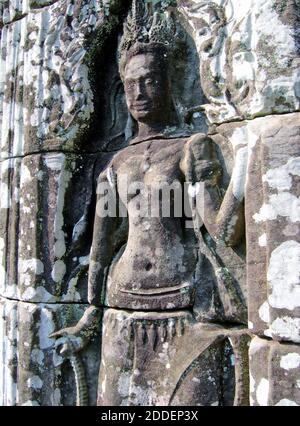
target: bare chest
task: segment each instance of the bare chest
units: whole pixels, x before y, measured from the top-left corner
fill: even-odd
[[[146,141],[136,145],[127,148],[118,155],[114,162],[114,169],[117,175],[118,182],[121,183],[126,181],[128,185],[132,185],[142,183],[145,185],[166,184],[171,184],[175,181],[183,181],[183,174],[180,167],[180,162],[183,154],[183,150],[185,139],[170,140],[162,140]],[[119,189],[123,186],[119,184]]]

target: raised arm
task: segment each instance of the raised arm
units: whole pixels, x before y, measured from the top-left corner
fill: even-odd
[[[184,158],[182,162],[182,167],[186,177],[187,182],[189,182],[193,213],[198,220],[201,219],[210,235],[218,242],[222,242],[229,246],[234,246],[238,244],[244,233],[244,208],[242,190],[235,190],[237,186],[237,175],[242,165],[236,162],[230,183],[223,198],[219,184],[222,173],[222,169],[217,157],[215,144],[212,139],[205,135],[201,134],[197,134],[190,138],[186,145]]]

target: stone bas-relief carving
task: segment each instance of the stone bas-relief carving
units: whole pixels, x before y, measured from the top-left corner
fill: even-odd
[[[33,154],[22,158],[5,159],[0,163],[2,200],[0,204],[2,211],[0,219],[1,227],[1,241],[3,253],[1,260],[1,266],[5,272],[1,275],[0,290],[1,296],[31,302],[87,302],[86,276],[90,246],[86,237],[92,233],[92,226],[89,222],[93,216],[93,200],[94,174],[97,167],[97,157],[58,153]],[[77,208],[70,209],[68,200],[72,197],[77,199]],[[6,239],[7,231],[12,237],[9,245]],[[10,262],[10,258],[16,258],[17,262]],[[47,207],[47,215],[43,214]]]
[[[246,387],[245,372],[233,368],[234,351],[240,353],[243,339],[242,324],[246,321],[244,296],[216,248],[220,239],[230,246],[238,245],[243,235],[243,202],[234,196],[231,182],[223,201],[219,185],[222,172],[213,140],[202,134],[191,137],[181,137],[168,131],[172,124],[172,107],[171,88],[168,83],[168,62],[175,31],[175,24],[166,12],[154,12],[153,18],[144,15],[145,9],[141,2],[133,2],[132,13],[127,20],[120,49],[120,71],[124,84],[128,109],[138,125],[138,133],[129,146],[118,153],[100,175],[98,182],[98,196],[89,271],[89,301],[91,305],[85,319],[90,324],[90,317],[103,302],[108,308],[103,315],[101,361],[98,385],[98,405],[233,405],[235,398],[234,381],[243,381]],[[148,199],[147,189],[128,197],[128,186],[141,182],[145,187],[157,189],[162,185],[180,184],[181,188],[180,198],[183,199],[184,182],[188,183],[193,205],[198,186],[203,183],[204,207],[202,217],[195,211],[193,215],[194,227],[187,229],[188,218],[181,215],[176,217],[176,198],[170,202],[171,212],[166,216],[161,210],[156,217],[144,213],[142,206]],[[80,339],[82,348],[87,343],[84,319],[75,326],[57,332],[51,335],[58,338],[58,348],[65,342],[62,352],[73,349],[68,345],[69,340]],[[124,218],[120,210],[115,217],[101,213],[101,204],[114,199],[119,200],[127,214]],[[227,320],[237,323],[235,328],[219,324]],[[186,348],[193,335],[193,347],[186,354]],[[236,395],[236,402],[245,403],[245,396]],[[210,321],[212,325],[206,326],[201,321]],[[142,34],[148,24],[148,35]],[[108,189],[101,194],[103,186]],[[202,220],[204,225],[196,226]]]
[[[185,22],[195,41],[201,60],[201,72],[203,89],[209,103],[204,106],[209,122],[216,123],[252,118],[263,115],[291,112],[299,109],[299,46],[298,33],[299,1],[255,0],[248,1],[236,0],[215,0],[211,1],[179,0],[178,9],[185,18]]]
[[[12,405],[28,406],[51,405],[76,405],[76,378],[70,363],[65,362],[54,350],[54,340],[49,338],[49,333],[53,332],[58,325],[62,327],[70,322],[78,320],[89,305],[81,304],[40,304],[9,300],[4,298],[0,298],[0,333],[1,341],[6,343],[0,346],[1,372],[0,376],[1,390],[1,397],[0,402],[1,406]],[[92,402],[96,397],[97,386],[93,379],[98,374],[99,364],[98,350],[100,343],[100,337],[99,333],[95,337],[93,342],[80,357],[84,367],[84,376],[81,386],[86,387],[88,394],[86,398]]]
[[[106,60],[102,46],[96,58],[94,46],[114,33],[117,46],[118,18],[125,19],[126,2],[89,0],[0,2],[3,26],[1,33],[1,79],[0,92],[3,115],[1,131],[1,320],[0,384],[2,405],[291,405],[299,405],[298,384],[299,306],[299,149],[298,30],[299,2],[221,0],[162,2],[146,2],[152,21],[143,15],[144,1],[134,1],[120,44],[119,71],[124,84],[126,103],[115,59]],[[149,190],[165,184],[175,187],[170,197],[171,214],[164,217],[162,200],[158,204],[162,210],[154,217],[135,213],[148,206]],[[101,212],[116,200],[116,215],[101,217]],[[184,215],[175,216],[178,198],[184,199]],[[139,183],[128,195],[126,184]]]

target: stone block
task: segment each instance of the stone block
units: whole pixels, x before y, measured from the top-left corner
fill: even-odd
[[[55,406],[76,404],[76,382],[72,368],[68,359],[64,363],[55,349],[55,339],[49,338],[49,334],[58,329],[67,326],[79,320],[87,306],[83,304],[36,304],[12,301],[0,298],[0,336],[1,340],[0,353],[0,405],[4,406],[41,405]],[[89,347],[80,354],[80,358],[83,365],[85,385],[88,389],[89,405],[96,405],[96,399],[98,369],[99,367],[100,341],[98,336]]]
[[[38,2],[13,2],[2,12],[14,21],[1,29],[0,64],[1,152],[1,158],[17,156],[39,151],[63,149],[69,151],[78,148],[78,134],[82,135],[89,127],[91,116],[94,110],[93,95],[89,79],[89,69],[85,62],[88,50],[84,47],[85,39],[95,30],[95,25],[102,24],[98,2],[85,0],[75,2],[63,1],[54,2],[42,0]],[[54,3],[48,7],[33,9],[50,3]]]
[[[249,352],[250,360],[250,400],[252,406],[300,406],[300,349],[299,345],[285,344],[255,337],[251,343]]]
[[[236,152],[235,156],[243,158],[239,171],[236,175],[237,181],[245,178],[245,205],[247,256],[247,279],[249,326],[253,332],[280,340],[285,340],[300,343],[299,328],[300,301],[299,284],[299,238],[300,234],[299,217],[300,208],[299,201],[299,177],[300,173],[299,152],[300,128],[298,124],[299,120],[299,114],[295,113],[279,116],[269,116],[239,123],[224,124],[217,128],[218,137],[225,140],[234,147]]]
[[[130,405],[213,406],[248,405],[249,401],[248,388],[248,331],[241,328],[225,329],[212,324],[203,324],[196,322],[188,311],[160,312],[128,312],[121,310],[107,309],[103,317],[102,350],[99,381],[98,405]]]
[[[1,191],[2,195],[0,203],[1,219],[1,281],[0,292],[2,296],[25,301],[51,303],[60,301],[65,302],[81,302],[87,300],[87,273],[92,235],[92,224],[91,219],[95,213],[95,188],[99,167],[103,159],[98,161],[96,156],[86,156],[58,153],[47,153],[6,160],[1,162]]]
[[[246,1],[234,0],[226,2],[219,0],[200,2],[196,0],[179,0],[178,10],[194,38],[200,57],[200,74],[202,81],[202,87],[209,102],[205,107],[210,123],[222,123],[228,121],[252,118],[259,116],[277,113],[293,112],[299,109],[299,52],[297,43],[299,20],[299,4],[295,2],[284,2],[276,0],[256,0]]]

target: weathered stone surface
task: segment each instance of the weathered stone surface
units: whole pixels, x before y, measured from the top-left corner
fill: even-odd
[[[87,306],[83,304],[37,304],[12,301],[0,298],[0,335],[1,339],[0,352],[0,385],[1,391],[0,398],[0,405],[75,405],[76,399],[74,372],[68,360],[64,362],[55,349],[55,339],[50,339],[48,335],[58,327],[62,327],[80,318]],[[96,405],[97,380],[99,364],[100,345],[99,332],[93,343],[79,355],[84,366],[85,379],[88,390],[90,405]]]
[[[7,24],[13,21],[20,19],[31,11],[35,9],[39,9],[45,6],[48,6],[55,3],[60,0],[1,0],[0,5],[0,14],[1,24]]]
[[[269,321],[269,330],[264,333],[277,340],[286,340],[300,343],[300,225],[300,202],[299,198],[300,192],[300,135],[299,116],[287,116],[278,118],[265,125],[261,137],[262,151],[263,177],[264,203],[253,219],[257,222],[266,222],[267,261],[268,301],[260,308],[261,312]]]
[[[250,395],[251,405],[256,406],[299,406],[300,396],[300,385],[299,376],[300,372],[299,368],[300,364],[300,346],[292,344],[284,344],[255,337],[251,342],[249,354],[250,358]]]
[[[243,197],[235,195],[236,188],[233,171],[228,188],[222,186],[222,174],[221,147],[205,134],[190,135],[175,132],[174,102],[168,77],[170,49],[175,47],[169,41],[176,28],[166,13],[149,21],[141,3],[134,3],[133,14],[128,19],[120,46],[120,73],[124,84],[127,106],[137,125],[137,132],[127,147],[117,153],[99,176],[97,190],[97,207],[95,215],[88,284],[88,301],[95,308],[104,304],[115,309],[107,309],[103,319],[102,355],[98,399],[98,405],[213,405],[247,404],[247,353],[244,340],[241,349],[236,334],[247,333],[241,325],[246,321],[246,302],[241,284],[231,274],[230,267],[242,266],[238,250],[227,253],[224,247],[238,247],[244,236]],[[78,339],[85,328],[85,320],[58,331],[53,335],[58,338]],[[230,346],[226,339],[232,340],[233,347],[238,346],[236,386],[233,385],[233,375],[226,360],[222,366],[221,359],[230,355]],[[173,188],[177,185],[178,198],[174,195],[168,197],[168,210],[163,208],[164,194],[155,199],[154,191]],[[182,206],[185,184],[187,185],[192,219],[189,226],[185,225],[189,216]],[[197,210],[194,203],[201,187],[203,191],[204,208]],[[187,355],[185,340],[193,337],[195,343]],[[205,334],[201,321],[214,323]],[[167,371],[163,381],[159,366],[163,362]],[[226,328],[226,322],[240,325]],[[189,382],[193,379],[197,383],[194,388]],[[165,360],[162,355],[170,347]],[[197,366],[193,372],[193,364],[197,360]],[[182,327],[187,329],[182,338]],[[198,360],[207,349],[208,353]],[[241,270],[240,279],[245,275]]]
[[[233,191],[235,196],[245,198],[246,236],[246,258],[245,273],[247,270],[247,289],[248,311],[249,328],[255,332],[262,333],[266,329],[266,325],[259,316],[259,308],[265,302],[267,295],[266,272],[266,249],[265,245],[260,245],[260,237],[265,234],[265,223],[255,223],[253,217],[257,210],[258,206],[263,205],[262,177],[261,172],[260,157],[257,153],[260,130],[260,123],[265,119],[256,119],[252,121],[232,123],[222,125],[211,130],[215,133],[212,136],[219,145],[223,147],[227,145],[234,153],[235,163],[229,170],[229,174],[234,176],[234,180]],[[243,269],[238,266],[239,272]]]
[[[124,93],[117,69],[116,59],[105,43],[116,45],[120,11],[125,7],[122,1],[114,1],[103,8],[98,0],[78,0],[74,2],[69,0],[53,2],[49,7],[39,8],[37,3],[30,8],[26,2],[11,5],[9,11],[18,15],[19,10],[28,10],[21,13],[20,18],[4,26],[1,33],[0,104],[2,113],[1,132],[1,158],[24,155],[42,150],[86,151],[94,151],[100,148],[119,149],[130,135],[132,124],[125,104]],[[185,125],[184,114],[189,108],[204,102],[203,95],[199,83],[199,77],[195,70],[198,66],[198,56],[191,40],[187,41],[188,45],[179,40],[179,55],[185,57],[185,61],[174,63],[172,79],[176,81],[177,89],[174,89],[174,103],[183,126]],[[196,130],[206,129],[202,113],[196,112],[194,119]],[[102,77],[108,80],[103,86]],[[88,137],[92,134],[92,140]]]
[[[95,218],[93,252],[91,257],[90,284],[96,288],[92,292],[91,298],[98,304],[103,296],[102,283],[107,292],[104,298],[106,306],[134,309],[156,310],[185,308],[192,306],[202,320],[225,320],[240,323],[247,321],[246,310],[245,266],[242,243],[235,249],[221,245],[207,230],[200,232],[180,226],[182,219],[173,215],[160,217],[161,213],[155,215],[137,216],[135,210],[137,203],[155,213],[155,191],[163,185],[177,185],[177,195],[169,208],[171,212],[179,206],[175,203],[183,198],[182,178],[186,174],[186,183],[192,184],[189,180],[189,173],[201,173],[200,165],[187,154],[185,149],[187,144],[185,138],[159,139],[141,142],[124,149],[114,157],[108,167],[100,175],[99,186],[105,184],[113,197],[117,192],[128,215],[129,233],[124,219],[116,217],[104,218],[97,214]],[[139,197],[128,191],[137,182],[144,187]],[[201,149],[205,142],[200,134],[198,142],[195,138],[193,149]],[[98,206],[102,205],[106,200],[103,194],[98,196]],[[187,170],[181,163],[191,164],[192,170]],[[146,204],[152,191],[152,206]],[[215,209],[220,204],[215,200]],[[106,270],[108,278],[105,283]],[[116,253],[112,260],[112,253]],[[228,219],[225,214],[224,221]],[[134,228],[134,233],[129,231]]]
[[[300,171],[299,164],[299,114],[290,114],[282,116],[270,116],[241,123],[232,123],[217,127],[218,135],[214,138],[228,141],[240,153],[236,156],[242,158],[239,171],[236,175],[237,180],[244,180],[246,220],[247,262],[247,281],[249,309],[249,328],[260,335],[266,335],[281,340],[287,340],[299,342],[299,307],[300,301],[298,292],[299,282],[299,275],[298,271],[299,257],[298,249],[299,241],[299,177]]]
[[[109,309],[105,312],[103,320],[103,342],[99,381],[98,405],[210,405],[214,406],[225,405],[233,405],[240,395],[235,395],[235,381],[242,380],[246,396],[241,404],[247,404],[247,385],[241,370],[235,372],[235,361],[240,362],[239,358],[241,346],[240,341],[243,337],[243,330],[235,329],[224,329],[216,326],[202,324],[196,321],[188,311],[181,311],[169,313],[148,313],[142,312],[130,313],[125,311]],[[185,351],[187,346],[191,347],[189,352]],[[229,342],[234,342],[233,348]],[[193,346],[189,343],[193,339]]]
[[[200,70],[203,90],[209,102],[205,108],[210,122],[217,123],[239,119],[246,119],[275,113],[292,112],[299,109],[299,47],[298,43],[299,11],[299,1],[257,0],[246,1],[240,0],[232,0],[225,3],[221,0],[199,2],[195,0],[181,0],[179,4],[178,10],[183,16],[195,40],[201,61]]]
[[[87,301],[86,281],[92,233],[91,219],[95,213],[95,195],[96,177],[106,157],[99,161],[96,156],[86,156],[58,153],[29,155],[24,158],[8,159],[1,162],[1,191],[2,195],[0,203],[1,221],[1,281],[0,292],[2,296],[25,301],[51,303],[59,301],[66,302],[78,302]]]
[[[26,15],[32,10],[44,7],[44,6],[48,6],[58,1],[59,0],[1,0],[0,5],[0,21],[2,26],[16,20],[20,19]]]
[[[299,158],[299,1],[184,0],[146,3],[153,20],[146,17],[142,0],[135,0],[121,39],[121,22],[131,2],[116,0],[30,0],[6,2],[0,1],[1,28],[0,65],[1,148],[0,213],[0,286],[1,306],[0,384],[2,405],[249,405],[249,372],[248,359],[249,328],[255,335],[250,346],[251,405],[300,405],[299,384],[300,303]],[[179,199],[189,206],[179,217],[175,213],[178,193],[169,193],[170,214],[164,215],[163,196],[158,202],[160,210],[155,216],[137,215],[154,195],[147,192],[149,187],[171,186],[179,183]],[[119,203],[112,216],[98,214],[112,199]],[[172,6],[164,13],[158,8]]]
[[[1,35],[0,93],[1,115],[1,157],[18,156],[42,150],[78,150],[78,136],[88,129],[94,109],[93,94],[89,78],[86,42],[96,28],[106,23],[103,12],[98,1],[79,0],[75,1],[58,1],[48,7],[29,12],[23,18],[3,27]]]

